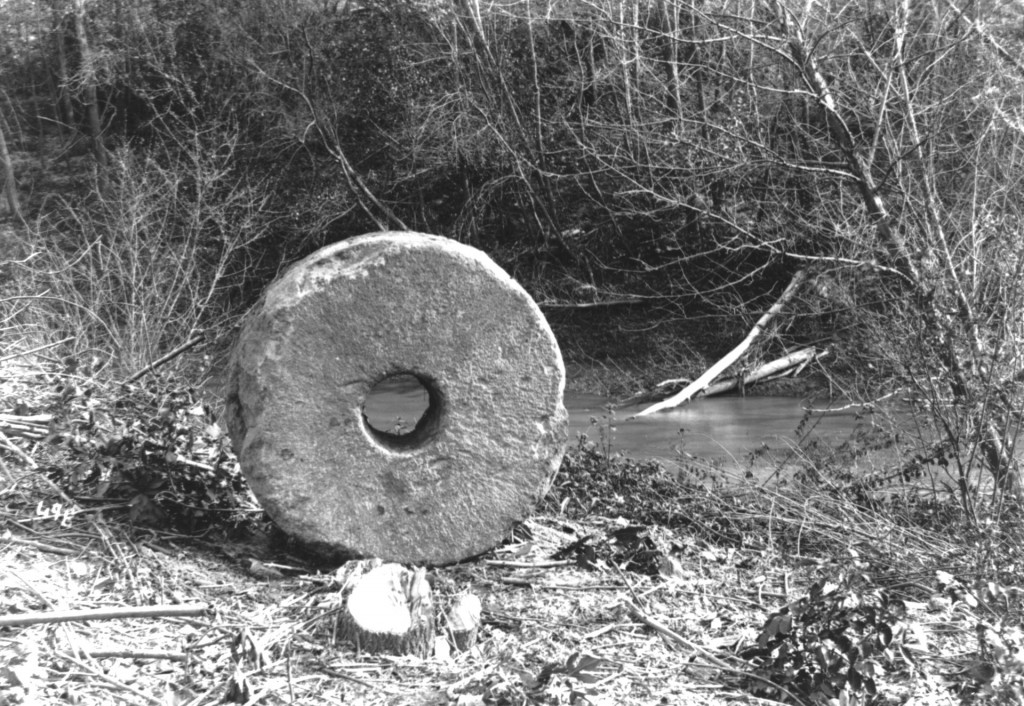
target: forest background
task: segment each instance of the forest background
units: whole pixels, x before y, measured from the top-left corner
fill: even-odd
[[[832,383],[858,402],[899,394],[927,421],[929,444],[909,465],[954,464],[964,496],[972,494],[983,468],[999,490],[1020,490],[1020,467],[1014,456],[1021,406],[1024,281],[1021,190],[1024,179],[1024,13],[1016,2],[893,1],[669,0],[370,2],[159,0],[2,2],[0,128],[6,204],[0,301],[6,351],[58,344],[55,353],[128,374],[201,335],[229,343],[233,324],[284,266],[328,243],[379,229],[408,229],[443,235],[485,250],[531,292],[551,319],[570,364],[588,363],[623,372],[622,393],[650,383],[663,371],[697,373],[736,343],[772,304],[785,304],[766,335],[737,364],[748,368],[800,346],[830,351]]]

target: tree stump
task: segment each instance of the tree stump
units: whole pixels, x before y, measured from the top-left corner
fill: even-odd
[[[423,568],[409,570],[397,564],[382,564],[355,578],[342,588],[344,604],[338,623],[340,639],[350,643],[359,651],[375,654],[411,655],[425,657],[430,656],[434,643],[435,621],[431,590]]]
[[[482,616],[482,608],[480,600],[475,594],[464,594],[457,597],[448,612],[448,626],[453,647],[460,652],[470,650],[475,645]]]

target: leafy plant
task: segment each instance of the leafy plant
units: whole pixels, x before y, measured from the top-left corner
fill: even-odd
[[[1003,704],[1008,703],[1024,703],[1024,633],[1018,625],[978,623],[979,658],[967,671],[973,682],[964,692],[975,703]],[[990,585],[990,589],[1000,594],[1006,594],[1000,586]]]
[[[197,534],[214,529],[231,529],[262,516],[209,406],[199,400],[193,390],[178,388],[165,389],[107,388],[94,381],[75,386],[70,394],[57,401],[51,435],[61,459],[46,469],[51,480],[76,501],[124,501],[131,523]]]
[[[751,690],[764,691],[765,680],[781,688],[765,696],[795,695],[813,700],[840,698],[846,703],[868,704],[877,694],[877,680],[895,659],[894,649],[900,645],[906,630],[906,608],[902,601],[871,585],[870,578],[860,574],[850,574],[835,582],[820,581],[812,585],[809,595],[790,604],[768,618],[755,644],[743,649],[739,655],[751,662],[753,674],[759,679],[750,681]]]
[[[680,487],[656,460],[634,460],[618,456],[607,457],[600,445],[581,436],[577,445],[566,454],[548,497],[548,503],[555,506],[570,517],[581,517],[590,514],[599,514],[611,516],[627,516],[639,522],[650,522],[677,507]]]
[[[961,683],[961,697],[971,703],[1003,704],[1008,703],[1024,703],[1024,630],[1020,627],[1024,613],[1024,588],[997,580],[976,578],[973,587],[966,585],[949,572],[940,570],[935,573],[941,593],[950,601],[963,604],[984,617],[975,626],[978,648],[977,652],[967,666],[955,674],[969,678]],[[1007,578],[1014,575],[1015,567],[1012,563],[1002,567],[1007,570]]]

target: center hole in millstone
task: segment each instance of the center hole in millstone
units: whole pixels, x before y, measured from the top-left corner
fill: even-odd
[[[363,419],[368,433],[382,446],[395,451],[410,451],[420,447],[432,440],[439,430],[443,401],[441,392],[436,382],[426,376],[403,372],[385,376],[372,387],[363,405]]]

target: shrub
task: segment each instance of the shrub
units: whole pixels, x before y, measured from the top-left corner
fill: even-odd
[[[893,648],[901,643],[905,629],[906,608],[902,601],[873,586],[867,577],[859,574],[842,576],[837,582],[820,581],[812,585],[809,596],[799,599],[771,615],[765,623],[756,643],[740,653],[754,665],[752,673],[760,678],[751,685],[758,691],[763,691],[766,680],[797,696],[809,698],[816,703],[823,699],[843,698],[845,703],[867,703],[877,692],[876,679],[895,658]]]
[[[248,246],[267,232],[270,220],[261,210],[267,198],[260,189],[234,174],[229,167],[234,145],[229,139],[211,148],[198,144],[163,162],[122,149],[113,153],[109,171],[85,196],[74,202],[63,200],[39,217],[27,239],[31,255],[20,264],[17,273],[20,299],[34,299],[35,306],[19,323],[49,331],[54,338],[72,338],[72,353],[90,352],[115,361],[125,373],[140,368],[228,317],[229,289],[243,284],[250,254]]]

